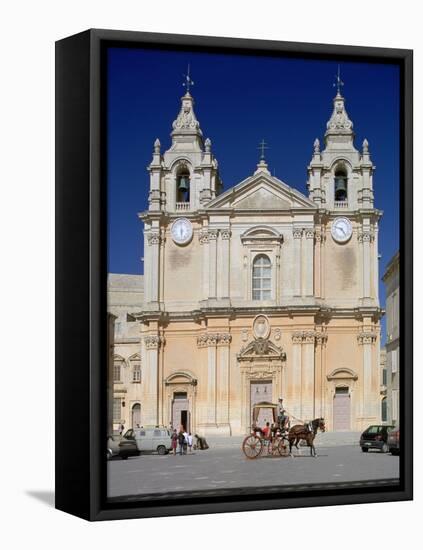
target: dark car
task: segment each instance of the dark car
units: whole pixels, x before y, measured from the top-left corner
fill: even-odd
[[[129,456],[139,456],[139,452],[135,441],[126,440],[118,438],[119,437],[109,436],[107,442],[107,459],[109,460],[116,456],[118,456],[123,459],[127,459]]]
[[[396,428],[392,428],[394,429],[388,431],[388,435],[387,442],[389,449],[392,455],[399,455],[400,453],[400,428],[398,427]]]
[[[389,449],[387,441],[388,435],[388,431],[393,428],[393,426],[379,425],[371,425],[361,434],[360,441],[360,445],[363,452],[366,452],[370,449],[377,449],[383,453],[387,453]]]

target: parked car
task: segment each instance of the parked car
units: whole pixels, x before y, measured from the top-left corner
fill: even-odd
[[[135,441],[137,448],[139,452],[156,452],[160,455],[166,455],[171,449],[171,433],[167,428],[161,427],[157,427],[155,428],[135,428],[127,430],[123,436],[123,440]]]
[[[400,429],[401,428],[397,427],[390,430],[388,431],[388,435],[387,442],[389,449],[392,455],[399,455],[400,453]]]
[[[381,425],[371,425],[361,434],[360,441],[360,445],[363,452],[366,452],[370,449],[379,449],[382,453],[386,453],[390,450],[387,443],[388,431],[393,428],[393,426]]]
[[[135,441],[121,439],[115,436],[108,436],[107,443],[107,459],[109,460],[117,456],[124,460],[131,456],[137,456],[140,454],[135,442]]]

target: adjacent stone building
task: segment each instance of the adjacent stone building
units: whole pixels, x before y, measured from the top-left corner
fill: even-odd
[[[386,287],[386,352],[387,356],[386,367],[386,388],[387,410],[387,422],[399,427],[400,415],[399,399],[400,393],[400,346],[399,317],[400,307],[399,298],[400,294],[399,289],[399,268],[400,256],[398,251],[389,262],[382,279]]]
[[[109,311],[115,315],[115,420],[124,420],[126,425],[184,424],[187,429],[204,434],[244,435],[251,425],[253,404],[263,400],[276,402],[282,396],[285,408],[295,421],[324,417],[329,430],[360,430],[380,420],[380,309],[378,293],[378,225],[381,212],[374,207],[373,169],[368,143],[364,140],[361,151],[355,149],[353,125],[347,113],[344,98],[338,88],[322,146],[316,138],[308,171],[307,196],[272,175],[263,155],[252,175],[224,192],[210,138],[205,140],[194,110],[194,100],[188,91],[182,98],[180,111],[173,123],[171,147],[162,153],[160,141],[156,139],[150,168],[149,210],[138,214],[144,225],[144,276],[111,275],[109,281]],[[140,381],[132,378],[140,366]]]

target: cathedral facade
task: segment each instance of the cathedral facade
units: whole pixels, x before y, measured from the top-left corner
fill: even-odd
[[[355,148],[353,125],[347,113],[343,96],[338,88],[322,146],[316,138],[308,170],[307,196],[271,174],[263,155],[252,175],[224,192],[210,138],[205,139],[194,109],[194,99],[188,91],[182,98],[180,111],[173,125],[171,146],[164,153],[157,138],[148,170],[150,178],[148,210],[139,214],[144,227],[144,275],[129,281],[121,276],[124,286],[109,286],[109,308],[120,328],[115,337],[114,353],[115,371],[125,372],[131,387],[130,394],[114,383],[115,423],[124,419],[126,425],[184,425],[189,431],[204,434],[243,435],[252,424],[252,407],[259,401],[277,402],[282,396],[285,409],[294,421],[304,421],[323,416],[328,430],[361,430],[380,421],[379,369],[380,363],[380,319],[382,314],[378,294],[378,223],[382,213],[374,208],[373,167],[366,139],[360,151]]]

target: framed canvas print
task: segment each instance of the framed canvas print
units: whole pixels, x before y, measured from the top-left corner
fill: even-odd
[[[57,508],[90,520],[98,520],[402,500],[412,499],[412,51],[401,50],[97,30],[91,30],[56,42],[56,210],[57,214],[56,498]]]

